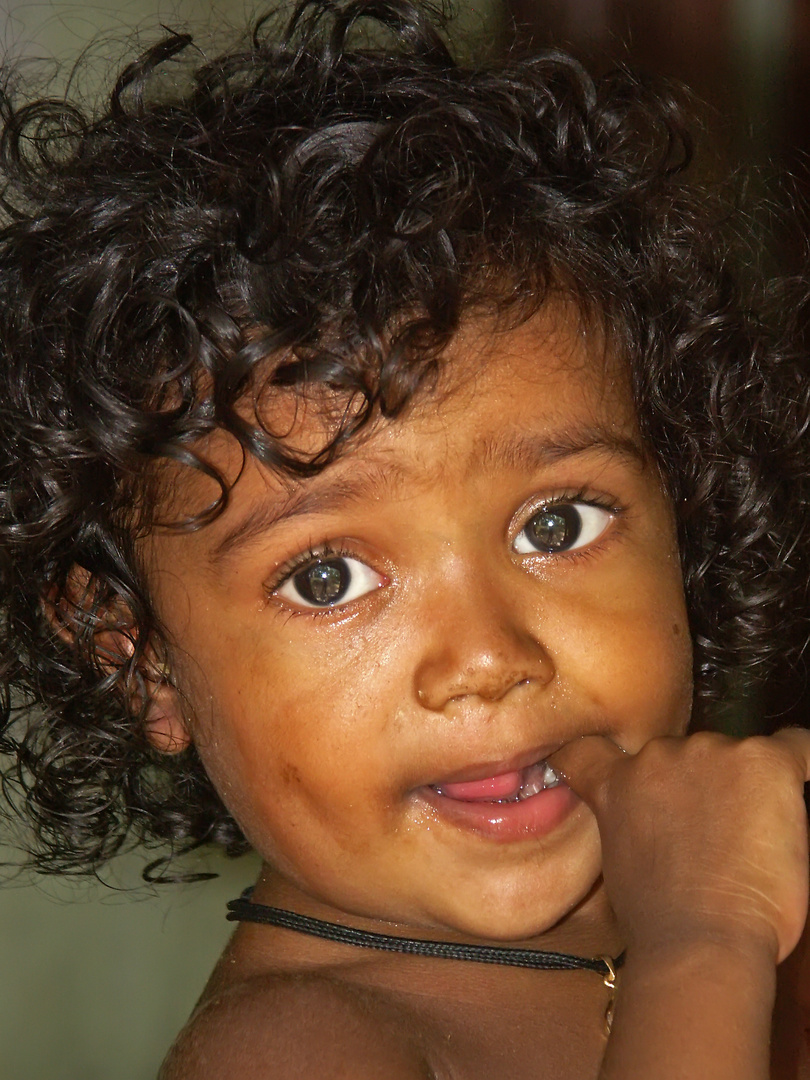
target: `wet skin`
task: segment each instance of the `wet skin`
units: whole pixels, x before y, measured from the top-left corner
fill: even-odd
[[[321,476],[291,488],[250,459],[223,517],[195,534],[155,533],[142,550],[151,589],[171,645],[172,674],[187,704],[168,703],[153,721],[155,741],[193,739],[221,796],[267,865],[255,898],[356,925],[469,939],[524,940],[542,935],[541,947],[617,945],[599,880],[600,850],[594,815],[566,788],[542,792],[534,814],[502,804],[447,799],[442,786],[519,772],[584,734],[602,734],[633,753],[656,735],[683,733],[692,708],[691,652],[671,508],[642,449],[624,373],[570,312],[561,308],[504,332],[472,327],[453,342],[437,390],[419,396],[404,419],[380,422]],[[539,515],[561,511],[581,534],[552,552],[535,548]],[[298,446],[315,446],[325,424],[313,404],[298,409],[290,437]],[[349,587],[332,606],[312,606],[301,592],[331,574]],[[223,435],[202,449],[226,474],[235,475],[241,458]],[[204,504],[210,492],[183,472],[174,481],[188,506]]]

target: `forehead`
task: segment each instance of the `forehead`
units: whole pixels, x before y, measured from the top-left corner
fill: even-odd
[[[485,427],[509,429],[517,418],[527,412],[546,423],[563,423],[605,415],[611,426],[636,427],[628,367],[609,347],[600,324],[587,320],[573,301],[548,304],[532,318],[511,326],[473,323],[463,328],[447,349],[434,399],[416,398],[414,414],[453,412],[460,420],[479,397],[490,403],[490,409],[480,409]]]
[[[600,329],[583,319],[574,304],[554,303],[518,325],[498,325],[489,320],[469,320],[441,356],[435,381],[417,392],[402,415],[392,419],[378,416],[348,442],[335,461],[315,476],[301,479],[274,471],[245,456],[233,436],[218,430],[196,448],[201,459],[219,473],[236,495],[259,477],[283,507],[329,488],[336,498],[349,498],[355,489],[390,490],[404,482],[425,482],[452,462],[454,469],[474,470],[496,465],[515,466],[591,448],[643,456],[626,365],[611,352]],[[321,451],[352,407],[351,400],[318,388],[309,391],[265,389],[241,407],[246,419],[261,426],[292,452],[306,459]],[[210,503],[219,489],[211,479],[193,469],[172,466],[170,481],[163,489],[171,492],[171,516],[194,515]],[[210,528],[219,533],[217,521]]]

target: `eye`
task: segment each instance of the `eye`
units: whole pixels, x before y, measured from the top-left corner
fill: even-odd
[[[575,550],[593,543],[603,532],[614,516],[610,510],[593,504],[582,502],[560,503],[547,504],[531,517],[514,542],[514,550],[521,554],[540,553],[553,554]]]
[[[344,556],[325,556],[314,558],[300,569],[289,575],[275,591],[276,595],[299,605],[314,608],[336,607],[349,602],[383,585],[383,578],[359,560]]]

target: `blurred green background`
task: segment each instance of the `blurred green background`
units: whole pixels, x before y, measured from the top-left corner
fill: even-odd
[[[221,873],[217,880],[192,886],[146,887],[138,879],[148,855],[132,853],[110,869],[107,886],[18,878],[0,887],[0,1080],[152,1080],[171,1040],[188,1015],[229,933],[223,905],[254,879],[258,867],[252,856],[230,863],[210,854],[204,867]],[[705,112],[707,137],[721,162],[754,161],[775,177],[787,166],[800,170],[799,189],[807,182],[803,159],[810,148],[807,102],[810,89],[810,11],[806,0],[460,0],[456,33],[498,49],[515,37],[538,44],[564,44],[599,69],[619,59],[687,81],[709,104]],[[77,85],[84,94],[97,82],[109,84],[123,59],[158,35],[160,25],[196,27],[204,43],[247,24],[257,9],[245,0],[192,0],[77,3],[0,0],[0,48],[6,57],[45,61],[30,68],[60,81],[78,54],[86,53],[85,76]],[[14,859],[10,846],[0,858]]]
[[[194,1004],[232,928],[224,920],[225,904],[255,878],[257,863],[252,856],[222,866],[222,878],[191,886],[163,886],[159,893],[138,883],[144,857],[134,855],[123,858],[110,874],[117,887],[68,883],[48,878],[34,885],[15,881],[0,888],[0,1079],[5,1080],[154,1080],[160,1062]],[[221,861],[211,858],[208,865],[218,869]]]

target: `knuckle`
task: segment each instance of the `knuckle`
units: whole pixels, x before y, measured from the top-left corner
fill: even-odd
[[[719,731],[697,731],[686,740],[687,752],[695,758],[711,758],[725,753],[740,744],[740,740]]]
[[[775,740],[765,736],[751,736],[739,742],[739,754],[742,759],[766,768],[777,768],[782,767],[793,758],[788,749]]]
[[[740,743],[737,753],[739,767],[743,770],[749,783],[753,786],[762,788],[775,789],[786,785],[791,788],[803,786],[804,780],[803,770],[798,759],[787,744],[773,738],[764,736],[751,736]]]

